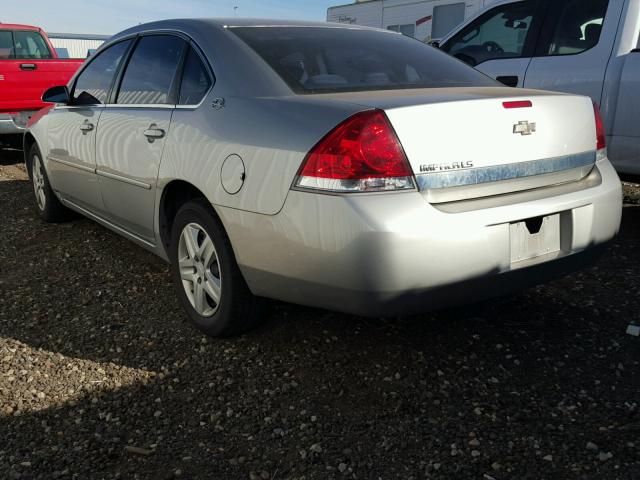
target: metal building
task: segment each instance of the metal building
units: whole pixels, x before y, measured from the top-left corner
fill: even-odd
[[[61,58],[86,58],[92,53],[105,41],[111,36],[86,34],[56,33],[47,33],[48,37]]]
[[[442,38],[456,26],[495,0],[358,0],[352,4],[329,7],[327,14],[327,22],[348,23],[397,31],[423,41],[428,41]]]

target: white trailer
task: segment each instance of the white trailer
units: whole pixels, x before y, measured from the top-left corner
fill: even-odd
[[[442,38],[455,27],[495,0],[363,0],[352,4],[330,7],[327,13],[327,22],[348,23],[397,31],[426,42]]]

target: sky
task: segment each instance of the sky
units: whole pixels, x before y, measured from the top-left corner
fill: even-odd
[[[22,1],[0,0],[0,22],[29,24],[38,26],[49,32],[104,34],[109,35],[138,24],[160,19],[195,17],[251,17],[292,19],[326,21],[326,9],[330,6],[354,2],[355,0],[213,0],[30,0]]]

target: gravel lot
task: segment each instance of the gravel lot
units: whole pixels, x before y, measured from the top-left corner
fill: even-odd
[[[371,320],[279,303],[275,303],[265,326],[239,339],[211,342],[188,325],[174,294],[167,266],[153,256],[86,219],[62,225],[44,225],[33,212],[29,184],[15,154],[3,153],[0,171],[0,478],[266,479],[420,479],[639,479],[640,471],[640,339],[624,333],[630,321],[640,317],[640,189],[629,186],[622,233],[599,262],[589,270],[506,299],[418,318]]]

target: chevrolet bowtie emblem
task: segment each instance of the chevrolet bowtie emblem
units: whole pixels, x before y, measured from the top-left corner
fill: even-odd
[[[514,125],[513,132],[515,134],[520,134],[524,136],[530,135],[536,131],[536,123],[530,123],[527,121],[521,121],[517,123],[519,124]]]

